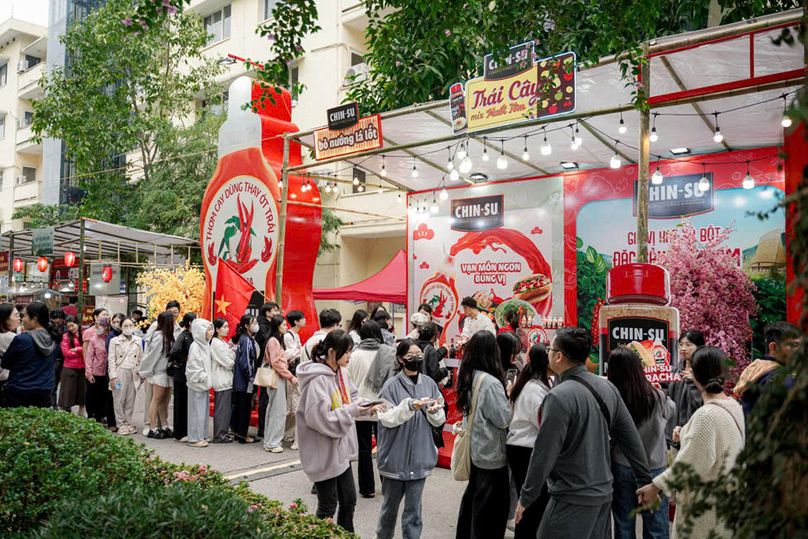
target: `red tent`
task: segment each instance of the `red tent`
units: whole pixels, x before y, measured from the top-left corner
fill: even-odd
[[[314,300],[376,301],[381,302],[389,302],[403,304],[407,301],[407,256],[405,250],[400,250],[396,255],[382,270],[370,277],[358,283],[342,287],[327,289],[313,289]]]

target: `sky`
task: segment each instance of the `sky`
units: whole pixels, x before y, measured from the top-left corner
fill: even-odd
[[[49,0],[0,0],[0,24],[13,16],[14,18],[40,25],[44,27],[48,27],[48,18]]]

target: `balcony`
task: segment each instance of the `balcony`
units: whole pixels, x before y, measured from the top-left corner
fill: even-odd
[[[30,205],[39,201],[39,195],[40,181],[31,181],[17,185],[17,180],[15,177],[14,194],[14,208]]]
[[[27,70],[18,74],[18,96],[20,99],[31,100],[41,99],[44,95],[44,90],[39,82],[45,71],[45,62],[43,61]]]
[[[42,143],[34,143],[32,140],[33,136],[30,125],[23,125],[16,131],[16,152],[21,153],[35,155],[42,155],[43,147]]]

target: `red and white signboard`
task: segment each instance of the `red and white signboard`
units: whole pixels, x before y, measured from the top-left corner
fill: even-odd
[[[360,118],[356,125],[339,131],[324,128],[314,132],[314,141],[315,159],[320,160],[347,155],[369,150],[381,148],[383,146],[381,120],[379,114]]]

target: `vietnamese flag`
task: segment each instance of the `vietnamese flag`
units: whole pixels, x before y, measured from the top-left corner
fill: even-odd
[[[241,318],[245,313],[254,290],[253,286],[245,279],[226,261],[220,258],[216,281],[214,308],[214,319],[220,317],[227,319],[229,325],[228,340],[232,337]]]

